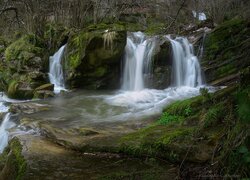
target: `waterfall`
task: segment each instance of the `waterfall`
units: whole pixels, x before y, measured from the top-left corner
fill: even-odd
[[[204,45],[206,37],[206,33],[204,33],[202,37],[202,40],[200,44],[198,49],[197,56],[199,59],[202,59],[204,52]]]
[[[0,153],[2,153],[4,149],[8,144],[8,134],[9,134],[7,130],[11,128],[12,126],[13,128],[13,123],[10,122],[10,117],[11,117],[10,113],[7,113],[3,119],[2,123],[0,127]]]
[[[63,73],[62,59],[65,47],[67,46],[65,45],[64,45],[51,57],[50,58],[50,64],[49,77],[51,84],[54,84],[54,91],[57,93],[61,91],[61,90],[65,90],[64,74]]]
[[[125,63],[123,75],[123,81],[122,88],[123,90],[138,91],[143,90],[145,86],[144,85],[144,73],[150,73],[147,71],[150,71],[151,67],[151,61],[152,55],[154,51],[155,43],[152,39],[153,38],[148,38],[141,32],[136,32],[128,35],[127,42],[127,44],[125,48],[125,58],[124,56]]]
[[[200,65],[198,59],[194,54],[193,46],[189,43],[187,39],[182,37],[178,37],[174,40],[169,37],[168,38],[171,43],[172,47],[173,59],[172,80],[172,84],[177,87],[184,86],[195,87],[201,85],[202,85],[202,81],[201,70]]]

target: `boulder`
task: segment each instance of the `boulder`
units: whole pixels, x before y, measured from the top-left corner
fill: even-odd
[[[41,85],[46,83],[47,79],[47,74],[44,69],[44,63],[43,59],[45,52],[45,43],[38,37],[32,34],[28,34],[30,35],[25,35],[10,44],[6,49],[4,53],[4,61],[0,63],[0,82],[2,86],[2,90],[7,92],[8,96],[12,98],[19,99],[31,99],[33,96],[34,90]]]
[[[33,96],[34,89],[32,89],[29,85],[29,84],[21,82],[13,81],[9,84],[7,93],[8,97],[15,99],[31,99]]]
[[[36,90],[33,97],[35,99],[45,99],[50,97],[54,97],[55,95],[53,91],[49,90]]]
[[[126,32],[123,26],[108,25],[102,24],[96,27],[90,27],[70,37],[68,43],[66,50],[65,64],[66,80],[67,84],[72,88],[77,88],[81,87],[87,89],[114,89],[119,87],[120,83],[120,66],[126,44]]]
[[[54,84],[51,84],[50,83],[42,85],[35,89],[35,91],[39,91],[43,90],[52,91],[54,90]]]

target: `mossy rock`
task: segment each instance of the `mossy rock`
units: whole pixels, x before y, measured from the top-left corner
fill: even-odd
[[[5,151],[1,156],[0,154],[0,159],[5,159],[5,164],[1,172],[0,173],[0,179],[13,179],[20,180],[24,177],[26,172],[27,164],[22,154],[22,150],[23,148],[21,144],[18,139],[19,138],[15,138],[10,141],[9,145]]]
[[[34,35],[26,35],[13,42],[10,46],[9,45],[5,51],[5,56],[7,61],[16,60],[20,60],[24,62],[28,61],[29,60],[36,55],[40,55],[43,53],[44,43],[39,38]]]
[[[44,84],[36,88],[35,91],[45,90],[52,91],[54,90],[54,84],[47,83],[49,84]]]
[[[100,89],[109,88],[111,89],[119,87],[120,65],[126,43],[126,34],[125,27],[120,25],[119,26],[113,25],[100,24],[91,26],[76,34],[70,37],[67,45],[65,59],[65,66],[66,78],[67,84],[71,87],[82,87],[88,89]]]
[[[47,82],[47,78],[46,71],[44,71],[44,61],[43,57],[45,52],[46,45],[43,40],[36,36],[32,34],[28,34],[20,37],[6,48],[4,55],[6,60],[0,66],[0,77],[2,86],[4,91],[6,91],[9,97],[17,99],[31,99],[33,96],[34,89]]]
[[[72,30],[67,28],[60,24],[50,23],[49,23],[45,25],[45,29],[43,37],[45,42],[46,42],[47,46],[49,49],[50,54],[53,53],[63,45],[67,43],[70,33],[71,35]]]
[[[36,90],[34,93],[33,99],[44,99],[48,98],[53,97],[55,96],[54,92],[49,90]]]
[[[34,90],[30,88],[31,87],[27,86],[28,85],[21,82],[13,81],[9,84],[8,88],[8,92],[7,90],[8,97],[15,99],[30,99],[34,96],[33,95]]]
[[[250,65],[248,50],[250,47],[250,41],[248,37],[250,36],[249,22],[243,20],[238,18],[236,18],[223,23],[220,25],[208,35],[205,41],[205,45],[204,50],[205,48],[204,56],[202,62],[202,66],[204,69],[207,82],[215,84],[218,79],[223,79],[219,85],[225,85],[235,83],[239,80],[239,76],[237,76],[238,72]]]

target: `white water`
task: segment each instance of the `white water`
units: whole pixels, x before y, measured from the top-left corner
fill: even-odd
[[[7,113],[3,119],[3,120],[0,127],[0,153],[2,153],[4,149],[8,144],[8,138],[9,134],[8,129],[12,128],[12,126],[13,128],[15,124],[10,121],[10,115],[11,117],[10,113]]]
[[[143,33],[137,32],[128,36],[125,54],[125,63],[123,80],[122,91],[118,92],[118,94],[107,97],[106,101],[113,106],[124,107],[128,107],[128,112],[122,115],[123,119],[156,114],[161,112],[163,107],[174,101],[193,97],[199,95],[199,90],[202,84],[201,71],[198,59],[194,54],[193,47],[186,38],[179,37],[174,40],[169,37],[165,39],[170,41],[172,46],[173,62],[172,74],[173,82],[173,86],[164,90],[148,89],[144,89],[144,81],[143,77],[145,72],[151,68],[153,51],[156,45],[156,39],[152,38],[147,39]]]
[[[203,12],[197,13],[196,11],[192,11],[194,17],[198,19],[199,21],[203,21],[207,19],[206,14]]]
[[[150,71],[151,67],[151,60],[153,52],[155,45],[155,43],[152,38],[148,38],[141,32],[136,32],[130,34],[127,39],[127,44],[125,50],[125,58],[124,56],[125,62],[123,78],[123,82],[122,89],[124,90],[135,91],[139,91],[144,89],[144,73],[150,73],[147,71]]]
[[[198,59],[194,54],[193,46],[189,43],[187,39],[182,37],[179,37],[175,39],[171,39],[169,36],[168,38],[170,41],[172,46],[173,58],[172,79],[172,83],[174,87],[179,87],[183,86],[194,87],[202,85],[202,81],[201,70],[200,65]]]
[[[64,74],[63,73],[62,59],[66,45],[64,45],[51,57],[50,58],[50,64],[49,77],[51,84],[54,84],[54,91],[55,93],[59,93],[61,90],[65,90]]]

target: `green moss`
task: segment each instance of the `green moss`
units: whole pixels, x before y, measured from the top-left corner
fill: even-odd
[[[44,29],[45,29],[43,37],[44,39],[47,43],[50,48],[51,53],[54,53],[59,47],[60,46],[64,43],[65,43],[68,37],[72,30],[70,29],[68,29],[62,25],[53,23],[49,23],[45,25]]]
[[[175,146],[180,140],[189,139],[194,130],[193,128],[187,127],[180,127],[182,126],[172,124],[172,125],[163,126],[161,125],[153,125],[138,131],[125,136],[120,139],[121,151],[130,154],[138,156],[145,156],[143,155],[152,156],[161,156],[169,160],[173,161],[177,160],[184,155],[183,151],[179,149],[175,149]]]
[[[101,31],[105,30],[116,31],[124,31],[125,29],[124,23],[122,22],[118,22],[110,24],[103,23],[95,24],[91,25],[86,28],[87,31]]]
[[[214,31],[207,35],[205,42],[205,52],[203,60],[203,67],[205,67],[206,78],[208,82],[209,82],[225,77],[229,76],[238,72],[242,69],[250,65],[250,61],[248,61],[248,55],[247,51],[250,47],[250,43],[249,38],[250,34],[249,23],[245,21],[238,18],[235,18],[224,23],[217,27]]]
[[[17,162],[16,166],[17,174],[16,180],[18,180],[22,179],[26,171],[27,164],[22,154],[22,146],[19,141],[18,139],[14,138],[10,143],[10,147],[15,158],[16,164]]]
[[[92,75],[90,73],[90,76],[99,77],[100,77],[104,76],[107,72],[107,68],[103,67],[98,67]]]
[[[72,51],[70,52],[68,52],[69,66],[70,70],[71,69],[77,68],[80,64],[82,59],[85,55],[85,51],[86,47],[91,39],[95,36],[93,35],[92,37],[91,33],[90,33],[83,31],[78,34],[74,35],[71,39],[73,39],[69,42],[67,50],[68,49],[72,49]]]
[[[168,112],[164,112],[161,117],[160,117],[156,123],[160,125],[166,125],[172,122],[178,122],[184,119],[182,118],[184,117],[169,114]]]
[[[217,124],[217,122],[221,120],[225,117],[224,114],[225,113],[224,104],[217,104],[214,106],[209,108],[209,109],[205,115],[204,120],[204,126],[205,128],[212,127]]]
[[[31,59],[34,55],[41,55],[44,47],[42,43],[38,38],[33,35],[26,35],[14,42],[9,46],[7,48],[5,51],[5,56],[7,61],[16,60],[20,60],[27,61]]]
[[[185,117],[193,115],[196,113],[198,109],[202,107],[203,103],[203,98],[202,96],[198,96],[190,99],[179,101],[177,101],[170,105],[164,109],[164,112],[167,112],[171,114],[172,115],[184,116]]]
[[[10,97],[14,97],[17,95],[15,95],[17,91],[18,87],[18,82],[16,82],[15,80],[11,82],[8,87],[8,94]]]
[[[8,92],[7,90],[8,97],[15,99],[31,99],[33,96],[33,89],[23,89],[19,86],[23,83],[22,82],[18,82],[14,80],[12,80],[9,85],[8,88]]]
[[[153,22],[149,24],[145,31],[146,34],[149,35],[153,35],[162,34],[160,33],[164,32],[164,28],[166,27],[166,24],[162,23],[153,23]]]
[[[250,110],[249,112],[250,108],[250,87],[245,88],[247,89],[242,90],[237,93],[237,112],[239,117],[242,122],[246,123],[250,123]]]

